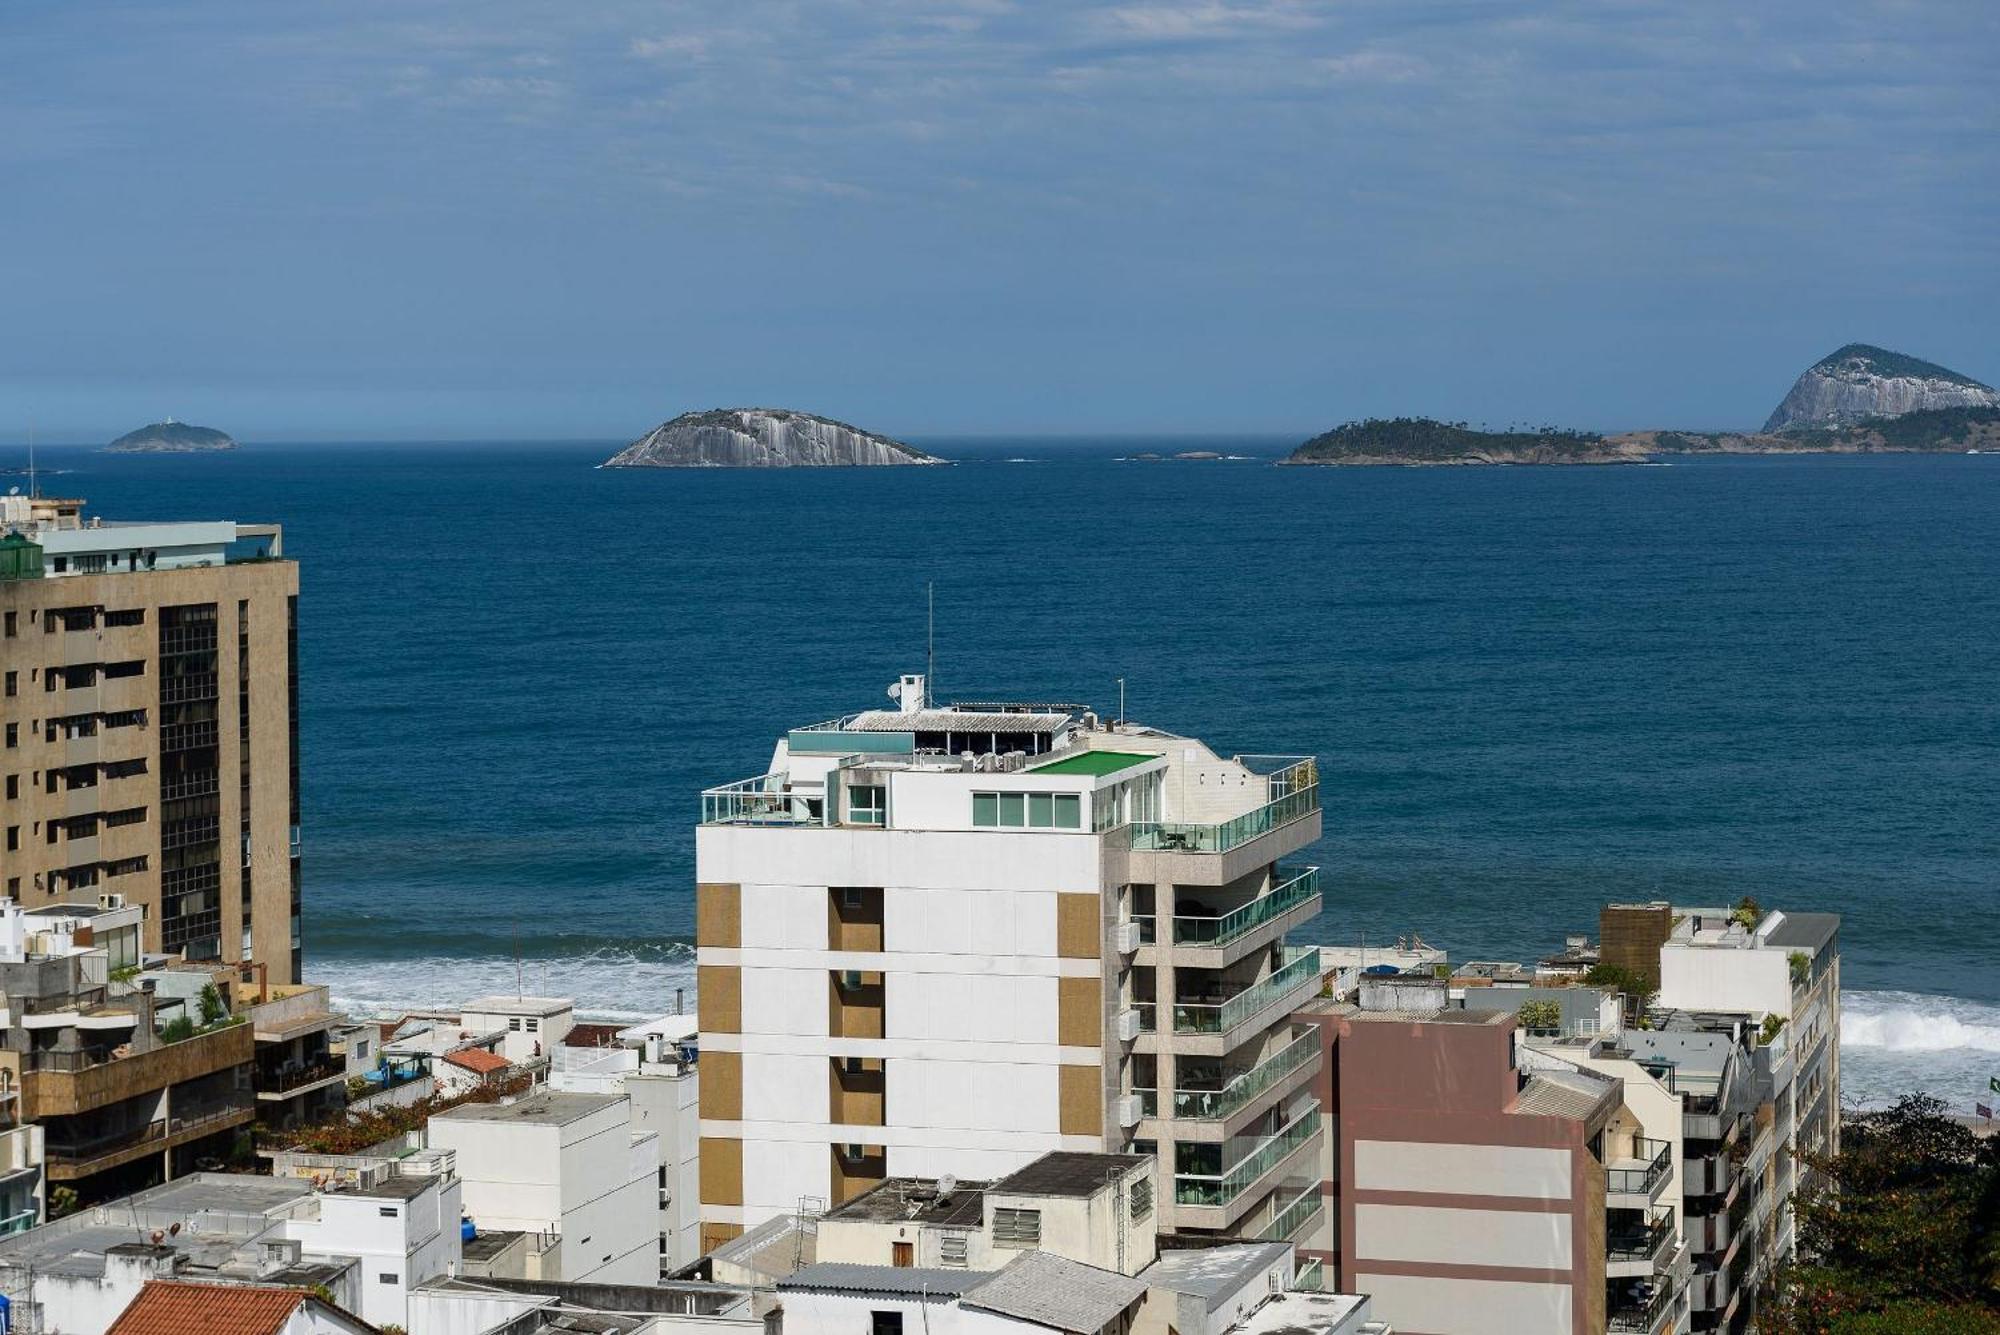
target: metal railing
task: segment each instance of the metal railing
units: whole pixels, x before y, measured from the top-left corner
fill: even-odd
[[[1664,1179],[1671,1170],[1671,1145],[1667,1142],[1634,1137],[1635,1158],[1647,1160],[1642,1168],[1607,1168],[1606,1189],[1608,1193],[1635,1194],[1651,1194],[1656,1185]]]
[[[1315,1183],[1306,1187],[1292,1202],[1281,1209],[1258,1235],[1260,1239],[1268,1241],[1288,1241],[1309,1218],[1319,1213],[1322,1207],[1319,1185]]]
[[[302,1065],[258,1072],[262,1093],[286,1093],[319,1082],[343,1076],[346,1064],[329,1060]]]
[[[1623,1304],[1610,1312],[1607,1328],[1609,1332],[1632,1333],[1648,1335],[1657,1328],[1675,1300],[1675,1292],[1670,1284],[1658,1283],[1649,1299],[1640,1302]]]
[[[1284,766],[1267,776],[1267,801],[1259,807],[1230,820],[1214,824],[1163,822],[1135,823],[1130,827],[1133,850],[1223,853],[1315,811],[1319,808],[1316,758],[1287,758]]]
[[[1176,1174],[1174,1179],[1176,1204],[1195,1206],[1226,1206],[1238,1198],[1291,1154],[1307,1143],[1318,1131],[1319,1106],[1316,1099],[1288,1125],[1264,1139],[1233,1166],[1219,1174]]]
[[[1273,1004],[1286,994],[1317,979],[1319,969],[1318,949],[1308,949],[1267,978],[1220,1003],[1174,1003],[1174,1027],[1176,1033],[1223,1033]]]
[[[702,793],[702,824],[793,825],[815,825],[824,823],[824,815],[811,813],[803,796],[793,794],[786,786],[786,775],[774,773],[711,788]]]
[[[1173,1097],[1173,1115],[1177,1120],[1216,1120],[1228,1117],[1274,1086],[1284,1077],[1306,1065],[1316,1053],[1320,1039],[1318,1029],[1311,1029],[1263,1062],[1242,1073],[1217,1090],[1175,1090]]]
[[[1294,1276],[1292,1285],[1293,1291],[1308,1292],[1321,1292],[1323,1283],[1323,1262],[1318,1258],[1308,1258],[1300,1262]]]
[[[1302,869],[1279,868],[1279,875],[1293,874],[1268,892],[1230,912],[1213,919],[1175,915],[1173,923],[1175,945],[1223,946],[1318,896],[1318,867]]]
[[[1669,1214],[1655,1221],[1645,1230],[1632,1233],[1610,1233],[1607,1238],[1607,1259],[1618,1261],[1652,1261],[1657,1259],[1662,1249],[1675,1235],[1674,1220]]]

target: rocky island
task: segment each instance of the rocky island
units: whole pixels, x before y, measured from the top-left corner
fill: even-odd
[[[1912,413],[1958,408],[2000,408],[2000,391],[1935,363],[1858,342],[1840,348],[1803,372],[1763,426],[1764,434],[1854,426],[1871,419],[1900,417]]]
[[[168,420],[149,425],[128,433],[111,442],[106,448],[109,452],[130,453],[181,453],[231,450],[237,447],[237,442],[221,430]]]
[[[1429,418],[1404,418],[1351,421],[1302,443],[1283,463],[1297,465],[1613,464],[1645,462],[1648,451],[1635,444],[1584,432],[1545,427],[1530,431],[1487,431]]]
[[[793,410],[754,409],[718,409],[684,414],[666,422],[604,462],[605,468],[828,467],[934,465],[946,462],[899,441],[870,433],[839,421]]]

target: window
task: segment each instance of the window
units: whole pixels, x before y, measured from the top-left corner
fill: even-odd
[[[1040,1210],[1034,1209],[995,1208],[993,1219],[993,1239],[995,1247],[1024,1248],[1036,1248],[1040,1240]]]
[[[381,1217],[390,1218],[398,1217],[398,1211],[397,1207],[391,1206],[378,1207],[378,1213]]]
[[[864,905],[864,897],[861,889],[857,887],[845,887],[840,890],[841,906],[846,909],[861,909]]]
[[[508,1027],[511,1032],[520,1032],[522,1028],[522,1022],[520,1017],[510,1017]]]
[[[58,555],[51,558],[51,568],[54,573],[66,573],[68,569],[68,556]]]
[[[380,1272],[378,1275],[378,1282],[385,1284],[394,1284],[398,1283],[398,1278],[394,1273],[386,1272]]]
[[[8,851],[18,851],[20,843],[20,826],[8,826],[6,834],[6,847]],[[50,832],[53,833],[53,825]]]
[[[8,722],[5,729],[5,744],[9,749],[18,746],[19,728],[18,723]]]
[[[523,1029],[529,1033],[536,1033],[539,1029],[539,1017],[529,1017],[524,1022]]]
[[[1054,798],[1054,824],[1056,828],[1077,829],[1081,827],[1081,805],[1080,796],[1073,794],[1056,794]]]
[[[870,1316],[869,1335],[904,1335],[903,1313],[895,1311],[873,1311]]]
[[[999,824],[1003,827],[1022,827],[1025,823],[1025,795],[1018,793],[1004,793],[999,795]]]
[[[1018,794],[974,793],[973,798],[973,825],[978,827],[1081,829],[1082,821],[1081,796],[1074,794]]]
[[[966,1268],[968,1244],[966,1235],[961,1232],[948,1232],[941,1234],[939,1242],[939,1264],[944,1267],[953,1268]]]
[[[11,774],[5,777],[5,795],[7,799],[12,800],[18,798],[19,788],[19,774]]]
[[[860,988],[863,984],[863,975],[861,970],[842,970],[839,975],[839,985],[844,990],[852,990]]]
[[[109,626],[139,626],[145,623],[145,610],[140,608],[107,611],[104,616],[104,625]],[[137,564],[136,557],[128,563],[135,569]]]
[[[998,824],[997,811],[998,795],[990,793],[974,793],[973,798],[973,824],[977,827],[992,827]]]
[[[1036,793],[1028,795],[1028,823],[1031,827],[1042,828],[1049,828],[1053,826],[1053,794]]]
[[[102,553],[87,553],[78,555],[78,570],[82,573],[103,573],[107,567],[107,556]]]
[[[1135,1223],[1151,1215],[1153,1208],[1153,1180],[1149,1177],[1142,1177],[1132,1185],[1129,1201],[1130,1219]]]
[[[886,802],[886,788],[881,785],[854,785],[848,789],[849,797],[849,819],[852,824],[881,826],[885,824]]]
[[[4,682],[4,692],[6,697],[15,697],[18,693],[18,672],[13,670],[5,671]]]
[[[6,638],[14,638],[17,634],[17,615],[15,611],[9,610],[4,613],[4,634]]]

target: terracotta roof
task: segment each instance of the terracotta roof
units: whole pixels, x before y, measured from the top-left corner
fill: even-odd
[[[511,1064],[507,1059],[495,1053],[482,1049],[474,1048],[449,1053],[444,1056],[444,1061],[482,1075],[490,1074],[507,1069]]]
[[[617,1039],[622,1026],[613,1024],[595,1023],[577,1023],[561,1041],[562,1045],[567,1047],[588,1048],[614,1047],[622,1046]]]
[[[204,1284],[154,1280],[147,1283],[108,1330],[107,1335],[276,1335],[310,1294],[300,1289]]]

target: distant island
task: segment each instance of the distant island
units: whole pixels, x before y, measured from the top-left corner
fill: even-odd
[[[1468,465],[1491,464],[1625,464],[1646,462],[1647,449],[1591,433],[1548,427],[1527,431],[1491,431],[1425,418],[1400,417],[1391,419],[1372,418],[1345,424],[1309,439],[1281,463],[1297,465]]]
[[[183,453],[231,450],[237,448],[237,442],[221,430],[179,422],[169,418],[162,422],[151,424],[128,433],[111,442],[106,448],[109,452],[130,453]]]
[[[1935,363],[1866,344],[1847,344],[1805,370],[1759,432],[1658,430],[1600,434],[1550,427],[1527,431],[1491,431],[1425,418],[1370,419],[1347,423],[1304,442],[1282,463],[1384,465],[1639,463],[1660,455],[2000,451],[2000,391]]]
[[[946,462],[905,443],[832,419],[794,410],[753,408],[710,410],[685,414],[665,422],[603,463],[604,468],[694,468],[859,467],[942,464]]]

